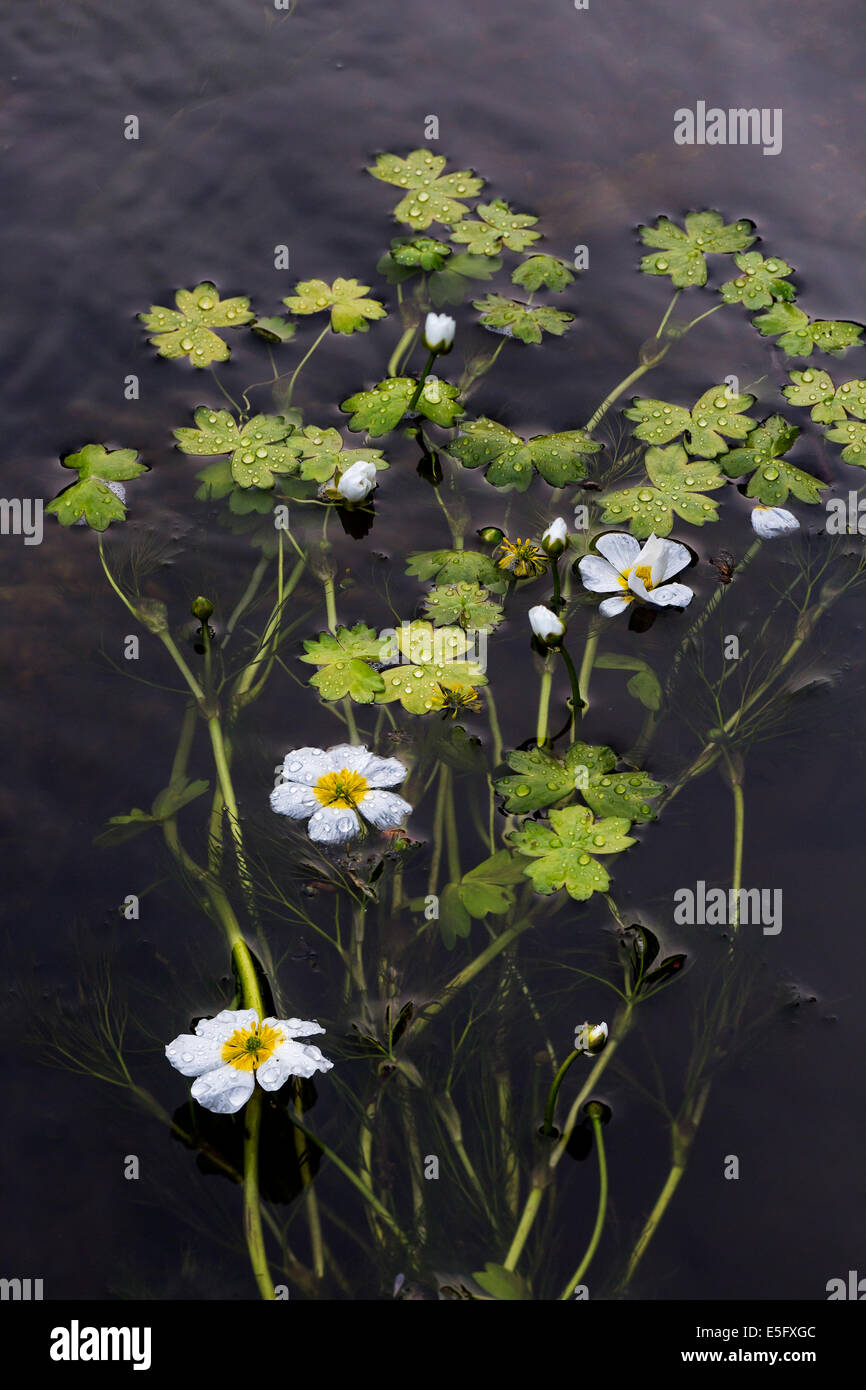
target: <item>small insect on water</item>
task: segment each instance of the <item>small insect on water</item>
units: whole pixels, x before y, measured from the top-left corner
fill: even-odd
[[[733,555],[728,550],[720,550],[717,556],[710,558],[709,563],[716,569],[720,585],[728,585],[733,578],[736,567],[736,562]]]

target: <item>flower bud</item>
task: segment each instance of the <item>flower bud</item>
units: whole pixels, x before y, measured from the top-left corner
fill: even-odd
[[[477,533],[480,539],[486,544],[493,546],[499,545],[504,537],[504,533],[498,528],[494,526],[488,526],[479,530]]]
[[[424,344],[429,352],[439,354],[447,353],[452,347],[456,330],[456,322],[450,315],[430,313],[426,317],[423,338]]]
[[[368,460],[358,460],[343,472],[336,484],[336,490],[344,501],[354,504],[364,501],[376,486],[377,469],[375,464]]]
[[[544,532],[541,539],[541,546],[551,558],[557,557],[565,550],[568,539],[567,525],[563,518],[557,517]]]
[[[590,1055],[596,1054],[602,1051],[607,1042],[609,1032],[607,1023],[591,1024],[585,1021],[576,1029],[575,1044],[576,1050]]]
[[[191,605],[191,612],[193,616],[203,623],[207,622],[212,615],[214,610],[213,605],[206,597],[197,596]]]
[[[559,647],[566,633],[566,624],[550,609],[543,605],[538,605],[531,608],[528,615],[531,628],[534,635],[542,644],[551,647]]]

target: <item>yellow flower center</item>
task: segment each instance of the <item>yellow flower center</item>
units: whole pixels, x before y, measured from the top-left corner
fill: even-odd
[[[223,1045],[221,1056],[224,1062],[242,1071],[255,1070],[271,1057],[278,1046],[285,1041],[282,1031],[256,1021],[251,1026],[238,1028]]]
[[[623,572],[619,578],[619,582],[622,588],[628,589],[628,578],[632,573],[638,578],[643,581],[645,586],[648,591],[654,587],[651,576],[651,567],[644,565],[633,567]]]
[[[368,791],[368,782],[361,774],[348,769],[343,769],[337,772],[332,772],[324,775],[318,780],[313,789],[315,796],[322,805],[343,808],[356,809]]]
[[[547,568],[548,558],[545,552],[528,539],[517,538],[514,543],[503,537],[497,552],[497,563],[499,567],[510,571],[518,577],[538,576]]]

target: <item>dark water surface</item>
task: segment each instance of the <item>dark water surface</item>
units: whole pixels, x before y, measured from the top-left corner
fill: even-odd
[[[384,360],[400,334],[394,292],[374,276],[389,237],[393,190],[362,172],[376,152],[422,146],[425,116],[435,113],[450,166],[482,172],[490,193],[540,215],[548,250],[569,260],[577,243],[590,247],[590,266],[561,299],[579,317],[570,335],[536,349],[507,344],[496,370],[478,384],[470,406],[529,433],[574,428],[634,365],[670,297],[666,283],[638,274],[636,224],[706,206],[755,221],[766,246],[796,267],[800,305],[816,317],[866,320],[862,6],[856,1],[595,0],[584,13],[562,0],[507,7],[485,0],[358,4],[301,0],[290,15],[249,0],[102,3],[50,0],[9,9],[2,71],[4,496],[53,496],[64,481],[56,459],[91,439],[138,448],[153,470],[131,488],[130,535],[176,543],[152,587],[179,623],[198,589],[239,594],[251,564],[245,540],[211,527],[206,545],[192,478],[201,465],[171,448],[171,429],[216,395],[210,376],[155,358],[134,315],[205,278],[272,314],[298,278],[357,276],[395,312],[378,331]],[[186,1085],[161,1059],[162,1044],[221,998],[226,957],[149,837],[102,852],[91,841],[109,816],[149,803],[166,781],[177,735],[174,669],[142,639],[141,684],[123,677],[122,644],[131,622],[101,578],[94,534],[47,524],[41,547],[1,537],[4,923],[6,941],[3,1274],[44,1278],[47,1297],[192,1299],[253,1296],[235,1192],[105,1084],[44,1067],[31,1025],[58,999],[92,998],[92,961],[107,954],[116,986],[135,982],[135,1013],[150,1043],[136,1043],[135,1072],[172,1113]],[[782,735],[748,754],[744,883],[784,887],[784,931],[752,942],[761,1000],[788,989],[791,1006],[752,1032],[719,1075],[682,1187],[631,1289],[640,1299],[816,1298],[863,1258],[864,1058],[862,888],[864,747],[862,590],[836,606],[813,650],[811,672],[825,682]],[[674,886],[726,881],[730,871],[731,796],[715,771],[683,791],[614,875],[618,902],[689,952],[695,939],[669,923]],[[370,583],[408,614],[420,594],[400,560],[406,551],[448,544],[448,533],[404,439],[393,439],[372,542],[337,541],[343,621],[371,620]],[[759,419],[779,408],[786,363],[737,311],[711,317],[651,375],[650,395],[686,402],[731,372],[753,387]],[[612,1203],[606,1261],[627,1250],[669,1164],[667,1127],[644,1091],[606,1075]],[[339,725],[289,679],[274,680],[245,727],[237,765],[242,810],[264,821],[271,768],[289,747],[337,740]],[[562,1056],[578,1013],[610,1010],[604,994],[569,1000],[554,962],[603,935],[604,908],[570,928],[565,913],[521,957]],[[709,105],[783,108],[784,150],[675,146],[672,113],[701,99]],[[707,934],[695,973],[646,1009],[645,1044],[675,1097],[699,983],[724,946]],[[372,379],[370,340],[362,335],[327,343],[311,362],[300,396],[308,419],[340,425],[336,403]],[[492,641],[491,672],[508,748],[534,732],[536,684],[521,623],[512,620]],[[622,672],[597,671],[586,737],[625,749],[637,736],[643,711],[623,694]],[[723,528],[686,537],[701,556],[689,579],[701,604],[716,590],[707,558],[721,542],[740,556],[752,539],[745,501],[726,489]],[[282,980],[297,1013],[339,1029],[340,979],[289,961]],[[559,1288],[587,1238],[597,1179],[587,1163],[565,1204],[577,1234],[550,1242]],[[440,1193],[438,1269],[470,1272],[501,1256],[471,1230],[449,1230],[448,1193]],[[756,561],[736,600],[744,624],[792,574],[789,548],[782,547]],[[809,424],[796,458],[843,493],[860,479]],[[354,1297],[387,1297],[398,1268],[374,1271],[347,1236],[338,1248]],[[536,489],[511,501],[515,532],[534,532],[568,503]],[[235,387],[270,374],[262,346],[240,334],[223,378]],[[506,1047],[516,1077],[530,1077],[540,1040],[516,1008]],[[476,525],[501,521],[506,503],[474,473],[460,480]],[[661,669],[684,627],[676,616],[634,648]],[[685,755],[671,721],[648,762],[662,782]],[[351,1224],[359,1209],[333,1170],[322,1175],[322,1200]],[[465,304],[456,311],[467,353],[494,345]],[[312,581],[297,594],[306,634],[324,625]],[[116,903],[142,893],[142,920],[118,925]],[[626,1061],[645,1089],[654,1086],[639,1045]],[[314,1114],[321,1125],[336,1100],[323,1082]],[[866,375],[856,348],[846,356],[843,378]],[[290,246],[291,271],[274,270],[273,247]],[[124,401],[124,377],[139,374],[140,400]],[[142,1180],[123,1180],[128,1154],[140,1157]],[[609,645],[620,653],[639,640],[622,628]],[[740,1181],[722,1179],[729,1154],[740,1157]],[[140,119],[139,141],[122,138],[127,114]],[[297,333],[303,350],[321,326],[313,320]],[[417,977],[406,986],[423,996],[437,985]],[[428,801],[413,833],[430,834]]]

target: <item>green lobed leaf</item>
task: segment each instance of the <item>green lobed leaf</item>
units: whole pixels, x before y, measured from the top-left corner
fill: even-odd
[[[431,622],[422,620],[400,626],[396,639],[403,661],[383,672],[384,690],[377,697],[377,703],[388,703],[398,700],[410,714],[425,715],[436,709],[441,695],[440,685],[455,686],[468,689],[487,684],[486,676],[476,661],[465,656],[471,645],[465,633],[458,627],[434,628]]]
[[[469,296],[471,281],[489,281],[502,267],[501,258],[473,255],[466,253],[455,253],[441,270],[429,274],[427,285],[432,304],[437,308],[445,304],[460,304]]]
[[[681,407],[648,398],[635,398],[631,407],[623,412],[626,418],[639,422],[634,436],[651,444],[664,444],[685,432],[688,453],[712,458],[727,449],[723,436],[744,439],[756,422],[744,413],[754,402],[754,396],[734,394],[724,385],[709,388],[698,400],[690,412]]]
[[[447,159],[428,150],[420,149],[411,152],[405,159],[389,153],[379,155],[375,165],[367,170],[375,178],[408,190],[394,211],[395,218],[421,231],[435,221],[451,226],[462,219],[468,211],[467,205],[460,200],[464,197],[475,197],[485,181],[468,170],[444,174]]]
[[[793,445],[801,431],[778,415],[773,415],[750,433],[744,447],[733,450],[720,461],[729,477],[739,477],[752,472],[746,495],[757,499],[767,506],[778,506],[785,502],[790,492],[802,502],[815,503],[820,500],[820,493],[828,485],[781,458]]]
[[[775,302],[768,311],[755,317],[753,322],[763,336],[778,336],[777,345],[789,356],[810,356],[814,348],[837,356],[848,346],[859,345],[862,326],[846,321],[810,320],[807,314],[797,306],[789,303]]]
[[[663,785],[652,780],[646,772],[615,773],[616,755],[610,748],[577,742],[561,760],[538,748],[513,751],[506,756],[517,775],[500,778],[493,783],[496,792],[505,797],[504,810],[509,813],[525,814],[552,805],[568,796],[580,795],[596,815],[626,816],[630,822],[642,823],[656,819],[648,800],[661,794]]]
[[[180,450],[191,455],[206,456],[230,453],[232,478],[242,487],[273,488],[276,474],[298,474],[299,446],[292,437],[295,428],[281,416],[256,415],[240,428],[229,411],[198,407],[194,413],[196,428],[179,428],[174,431]]]
[[[604,507],[602,521],[621,525],[628,522],[635,537],[645,538],[654,532],[661,537],[670,534],[675,513],[694,526],[718,519],[718,503],[706,496],[704,490],[721,487],[725,481],[714,463],[689,459],[682,445],[674,444],[664,448],[652,448],[647,451],[645,463],[650,483],[606,493],[600,500]]]
[[[498,1264],[487,1262],[483,1272],[472,1274],[474,1279],[486,1293],[496,1300],[514,1301],[518,1300],[525,1301],[531,1299],[531,1292],[523,1276]]]
[[[209,282],[203,282],[190,291],[180,289],[176,293],[177,311],[155,305],[146,313],[139,314],[140,321],[156,334],[150,340],[162,356],[169,358],[188,356],[194,367],[205,368],[215,361],[226,361],[231,353],[224,339],[213,331],[216,327],[241,327],[256,317],[249,311],[249,298],[239,297],[221,300],[215,286]]]
[[[452,241],[466,245],[470,253],[489,256],[497,254],[503,246],[512,251],[521,252],[540,238],[540,233],[527,230],[537,224],[538,218],[528,215],[514,213],[503,199],[496,199],[488,204],[479,203],[475,209],[480,220],[462,220],[452,234]]]
[[[386,378],[372,389],[359,392],[342,402],[340,409],[352,415],[348,425],[350,430],[357,432],[365,431],[373,437],[379,437],[395,429],[406,414],[417,387],[417,381],[412,377]],[[458,398],[458,388],[437,378],[427,378],[415,408],[417,414],[424,416],[443,428],[450,428],[464,412]]]
[[[596,658],[595,665],[599,668],[632,670],[636,673],[627,683],[627,691],[647,709],[657,710],[661,707],[662,689],[659,680],[650,666],[640,658],[620,655],[613,653],[603,653]]]
[[[109,486],[109,482],[129,481],[148,470],[148,466],[138,461],[137,451],[132,449],[106,450],[103,445],[90,443],[61,459],[62,466],[78,472],[78,479],[50,502],[45,509],[48,514],[55,515],[62,526],[70,526],[82,518],[93,530],[104,531],[112,521],[124,521],[126,514],[125,505]]]
[[[776,300],[792,300],[795,295],[794,287],[784,278],[793,273],[793,268],[778,257],[765,259],[758,251],[735,255],[735,262],[742,274],[720,286],[720,292],[725,302],[741,302],[749,311],[769,306]]]
[[[509,337],[515,337],[526,343],[541,343],[543,331],[559,337],[566,333],[575,315],[545,306],[532,307],[492,292],[482,299],[473,301],[473,306],[481,312],[481,322],[485,327]]]
[[[493,631],[503,619],[504,615],[500,605],[491,601],[487,590],[476,582],[459,581],[455,583],[434,587],[424,600],[427,615],[437,627],[455,624],[465,630],[469,628],[480,631]]]
[[[820,423],[829,423],[846,419],[848,414],[866,420],[866,380],[854,379],[844,382],[837,389],[828,373],[822,370],[809,368],[803,371],[790,370],[791,384],[782,388],[784,394],[792,405],[811,408],[811,418]]]
[[[434,579],[437,585],[453,584],[462,581],[477,583],[494,592],[503,592],[506,587],[506,581],[490,556],[478,551],[442,549],[428,552],[416,552],[407,556],[407,573],[424,581]]]
[[[294,337],[298,326],[286,319],[279,316],[271,316],[269,317],[258,317],[252,325],[253,331],[272,343],[286,343]]]
[[[319,279],[299,282],[296,286],[296,294],[283,299],[283,303],[296,315],[310,315],[330,309],[330,326],[335,333],[351,334],[357,331],[368,331],[370,325],[369,321],[383,318],[387,311],[381,302],[368,298],[370,286],[361,284],[356,280],[337,277],[331,286]]]
[[[448,449],[466,468],[487,467],[486,479],[494,486],[525,491],[532,479],[534,467],[550,485],[559,487],[582,480],[586,474],[585,458],[604,447],[581,430],[576,430],[535,437],[527,441],[503,425],[486,417],[461,426],[461,432]]]
[[[750,234],[753,225],[745,220],[726,225],[718,211],[690,212],[686,217],[685,230],[665,217],[660,218],[654,227],[641,225],[639,231],[644,244],[658,249],[654,253],[643,257],[640,268],[645,273],[656,275],[670,275],[674,286],[680,288],[705,285],[707,278],[706,255],[744,251],[756,238]]]
[[[845,444],[841,456],[845,462],[857,466],[866,466],[866,424],[849,420],[837,425],[827,431],[827,438],[835,442]]]
[[[512,273],[511,278],[512,282],[533,293],[543,286],[557,292],[563,292],[575,277],[570,267],[561,259],[545,254],[538,254],[527,257]]]
[[[572,806],[550,812],[550,826],[542,826],[532,823],[510,834],[510,842],[518,852],[534,860],[524,871],[539,893],[549,895],[565,887],[571,897],[584,902],[596,891],[607,891],[610,881],[607,871],[595,856],[621,852],[635,842],[627,833],[631,821],[621,817],[611,817],[596,821],[588,807]]]

